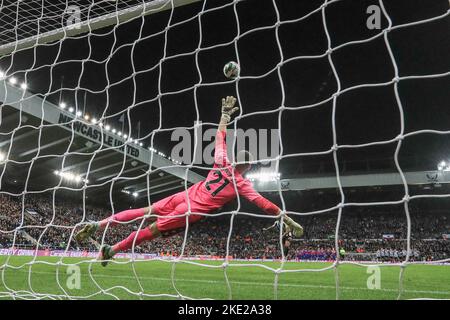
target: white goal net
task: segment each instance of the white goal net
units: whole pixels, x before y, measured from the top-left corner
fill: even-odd
[[[411,190],[411,176],[402,165],[401,152],[407,142],[423,136],[439,139],[450,135],[449,127],[410,126],[417,102],[411,101],[414,91],[427,90],[427,102],[435,106],[443,102],[450,74],[448,58],[438,62],[430,52],[442,57],[448,54],[448,3],[436,1],[428,10],[400,8],[396,1],[323,0],[319,1],[260,0],[176,0],[0,1],[0,298],[16,299],[173,298],[177,299],[250,298],[240,286],[271,291],[267,297],[254,292],[256,298],[299,298],[293,292],[312,289],[308,283],[289,284],[289,279],[326,274],[327,284],[318,283],[316,288],[334,292],[320,298],[349,299],[346,266],[396,268],[396,288],[383,289],[393,298],[450,298],[449,292],[405,288],[405,278],[412,264],[444,265],[450,261],[448,254],[424,260],[415,257],[411,202],[431,199],[444,200],[450,196],[449,192]],[[207,129],[217,129],[221,97],[234,95],[241,110],[230,124],[229,145],[236,147],[239,128],[275,130],[276,152],[256,157],[270,173],[265,175],[250,174],[256,189],[276,202],[285,214],[299,222],[333,214],[333,227],[327,243],[332,245],[327,264],[305,265],[286,251],[283,226],[271,234],[262,230],[279,218],[250,210],[241,199],[215,213],[204,223],[189,225],[174,237],[155,240],[118,255],[105,270],[95,258],[100,246],[117,242],[155,219],[153,214],[106,229],[84,246],[76,242],[73,237],[87,222],[100,220],[125,209],[144,207],[204,179],[213,166],[191,155],[206,148],[199,141],[205,138]],[[394,207],[402,216],[404,254],[389,263],[345,259],[340,253],[346,236],[342,234],[346,210],[371,210]],[[389,148],[391,167],[402,198],[353,199],[347,188],[352,183],[343,166],[342,154],[371,150],[370,157],[381,148]],[[308,205],[295,205],[287,195],[300,198],[302,190],[320,191],[322,186],[335,190],[335,198]],[[327,163],[320,169],[329,175],[312,187],[315,175],[300,175],[298,169],[305,159]],[[441,163],[436,173],[429,173],[428,184],[449,181],[447,163]],[[227,61],[237,61],[242,73],[235,79],[227,79],[221,70]],[[174,153],[174,134],[190,136],[188,152]],[[376,173],[358,186],[380,186],[388,177]],[[246,278],[256,271],[271,281],[269,288]],[[259,225],[262,234],[245,231]],[[188,211],[183,216],[210,215]]]

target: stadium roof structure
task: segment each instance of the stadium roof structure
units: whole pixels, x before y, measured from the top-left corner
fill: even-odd
[[[86,120],[79,114],[63,109],[47,100],[42,96],[25,91],[0,80],[1,121],[0,140],[0,150],[8,160],[6,168],[0,166],[3,172],[2,183],[27,184],[26,191],[41,191],[54,188],[61,182],[62,189],[73,190],[82,190],[84,181],[87,180],[88,189],[94,189],[97,195],[109,195],[111,186],[110,182],[114,181],[113,194],[127,194],[138,193],[137,198],[147,197],[147,187],[152,195],[183,188],[185,179],[189,185],[202,180],[202,176],[149,149],[138,142],[104,129],[100,122],[96,123]],[[60,173],[64,173],[73,179],[66,180]]]

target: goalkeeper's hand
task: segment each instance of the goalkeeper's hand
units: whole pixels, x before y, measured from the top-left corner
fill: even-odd
[[[303,234],[304,233],[303,228],[302,226],[287,216],[285,216],[284,219],[285,229],[285,233],[287,233],[291,232],[294,237],[296,238],[300,238]]]
[[[222,98],[222,118],[226,120],[228,123],[231,119],[231,115],[240,109],[236,106],[235,107],[236,99],[236,98],[232,96],[227,96],[226,98]]]

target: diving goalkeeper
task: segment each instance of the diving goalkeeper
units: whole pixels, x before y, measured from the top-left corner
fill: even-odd
[[[189,211],[193,213],[210,213],[236,198],[236,188],[240,196],[244,197],[270,215],[280,215],[280,208],[255,191],[250,181],[242,176],[251,167],[252,155],[246,151],[240,151],[237,156],[237,163],[234,168],[227,157],[226,138],[226,129],[231,117],[239,108],[235,106],[236,100],[232,95],[222,99],[222,114],[216,136],[214,160],[215,164],[205,180],[198,182],[187,189],[159,201],[148,207],[137,209],[132,209],[120,212],[98,222],[91,222],[87,224],[76,234],[75,238],[79,243],[94,235],[96,231],[104,229],[108,225],[113,226],[119,223],[138,219],[148,214],[155,214],[158,219],[147,227],[132,233],[126,238],[112,246],[104,244],[100,249],[98,259],[102,261],[102,265],[106,266],[107,262],[117,253],[132,248],[133,244],[138,245],[145,241],[149,241],[161,236],[166,237],[173,235],[185,229],[186,223],[186,216],[182,216]],[[285,215],[284,220],[286,226],[297,238],[303,234],[303,228],[289,217]],[[202,219],[204,215],[189,214],[188,219],[189,225]]]

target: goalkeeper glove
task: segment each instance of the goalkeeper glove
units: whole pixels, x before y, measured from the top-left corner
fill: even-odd
[[[285,216],[284,219],[284,221],[286,229],[286,233],[292,232],[293,236],[297,238],[301,237],[303,234],[304,233],[303,228],[302,226],[287,216]]]
[[[222,119],[225,119],[227,123],[231,120],[231,115],[240,109],[237,107],[235,107],[236,100],[237,99],[232,96],[226,96],[228,97],[222,99]]]

